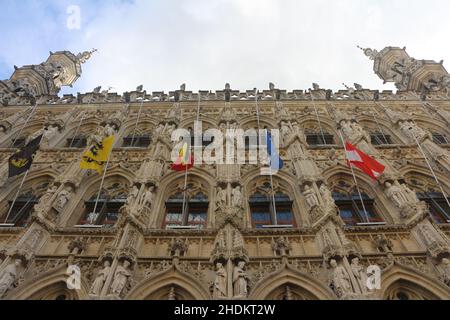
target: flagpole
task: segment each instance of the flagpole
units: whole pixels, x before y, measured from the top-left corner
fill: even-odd
[[[365,217],[367,222],[370,223],[370,221],[364,202],[362,198],[362,196],[356,177],[353,166],[351,163],[349,163],[354,181],[356,186],[361,203],[364,211]],[[347,160],[347,150],[346,146],[341,130],[339,129],[338,131],[345,150],[345,156]]]
[[[24,124],[18,133],[13,141],[12,146],[14,146],[14,145],[19,138],[21,134],[33,116],[38,106],[38,105],[36,102],[35,105],[32,110],[29,116]]]
[[[438,179],[433,168],[432,167],[426,155],[415,134],[412,134],[426,162],[433,176],[443,195],[450,209],[450,202],[446,193]],[[450,219],[445,212],[444,210],[445,215]]]
[[[188,168],[190,164],[191,163],[186,163],[188,164],[185,164],[185,179],[183,193],[182,215],[182,219],[184,219],[187,214],[186,209],[187,192],[188,174]],[[200,114],[201,94],[199,90],[198,96],[197,117],[196,119],[198,123],[200,119]],[[188,156],[189,162],[193,161],[191,154],[192,147],[191,145],[188,151],[189,157]],[[194,127],[194,143],[195,141],[195,129]]]
[[[112,147],[108,156],[107,162],[105,166],[102,178],[100,187],[96,200],[93,212],[94,216],[96,213],[96,212],[98,205],[99,199],[100,201],[101,191],[102,191],[106,176],[107,171],[110,161],[113,149]],[[92,224],[91,225],[95,222],[92,221],[88,221]]]
[[[311,90],[310,89],[310,94],[314,109],[321,133],[323,141],[324,146],[325,145],[327,144],[325,138],[324,132],[322,127],[319,115],[316,104],[315,103],[315,99]]]
[[[388,144],[388,141],[381,126],[380,125],[378,119],[376,117],[374,112],[373,111],[373,106],[371,109],[370,107],[371,113],[377,125],[379,130],[382,135],[384,140],[384,144]],[[363,92],[362,91],[362,95],[364,99],[364,101],[368,102],[367,101],[367,97],[365,93]],[[375,97],[374,100],[375,102]]]
[[[433,176],[445,199],[448,206],[450,207],[450,202],[446,193],[440,182],[435,173],[435,172],[430,163],[427,156],[414,133],[412,135],[413,137],[426,162],[429,169]],[[386,110],[387,108],[381,103],[380,102],[380,106]]]
[[[25,173],[14,199],[10,207],[7,215],[5,220],[5,224],[6,224],[8,220],[14,206],[20,194],[22,188],[30,170],[31,170],[31,166]],[[39,144],[39,146],[42,142],[44,135],[43,133],[42,135]],[[45,124],[44,127],[45,129]]]
[[[268,155],[270,183],[271,185],[271,189],[272,207],[274,215],[273,217],[275,226],[278,225],[277,211],[276,208],[276,201],[273,183],[273,176],[271,160]],[[256,87],[255,90],[255,100],[257,117],[258,133],[257,138],[258,136],[258,145],[262,145],[260,143],[261,140],[260,133],[261,126],[260,128],[260,113],[258,101],[258,91]],[[268,132],[267,130],[265,131],[266,135],[266,141],[268,137]]]
[[[11,205],[9,209],[8,213],[4,222],[6,225],[7,223],[7,222],[14,206],[16,202],[18,197],[19,197],[21,190],[27,177],[30,170],[27,170],[22,180],[17,192]]]
[[[78,126],[77,127],[77,128],[73,137],[69,146],[69,148],[71,148],[75,139],[78,134],[79,130],[81,127],[82,123],[84,120],[86,116],[86,113],[88,112],[84,112]],[[90,103],[91,105],[92,99],[93,98],[89,99],[89,101],[87,105],[89,107]]]
[[[101,192],[102,191],[106,176],[107,171],[112,155],[114,147],[114,146],[116,143],[115,135],[113,135],[114,137],[114,141],[108,156],[107,162],[105,166],[102,178],[100,187],[99,192],[97,196],[95,204],[93,213],[95,214],[97,209],[99,200],[100,200]],[[128,119],[129,113],[129,104],[126,104],[127,108],[127,116],[126,120]],[[81,156],[82,158],[84,153],[84,151]]]
[[[145,91],[144,91],[140,106],[138,113],[138,115],[133,132],[131,143],[131,147],[133,147],[135,136],[135,135],[138,125],[141,115],[144,101],[145,95]]]

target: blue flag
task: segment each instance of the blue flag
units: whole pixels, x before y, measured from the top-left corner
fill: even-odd
[[[271,133],[268,130],[267,133],[266,137],[267,143],[267,148],[269,157],[269,161],[271,169],[276,171],[282,169],[284,165],[284,163],[277,152],[276,148],[274,145],[273,146]]]

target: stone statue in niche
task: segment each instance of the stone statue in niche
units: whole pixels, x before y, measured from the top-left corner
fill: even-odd
[[[216,266],[217,270],[216,271],[216,275],[214,283],[213,296],[215,298],[226,298],[227,296],[227,273],[222,263],[217,263]]]
[[[217,187],[217,197],[216,201],[218,209],[219,208],[224,208],[227,204],[227,193],[226,189],[222,189],[221,187]]]
[[[61,212],[70,200],[72,196],[73,190],[73,189],[71,186],[67,186],[66,188],[61,191],[57,197],[54,207],[59,212]]]
[[[443,282],[448,286],[450,286],[450,260],[447,258],[443,258],[439,266],[440,266],[441,271],[441,275],[440,277]]]
[[[332,269],[332,284],[334,291],[339,298],[341,298],[347,294],[353,292],[353,290],[349,274],[347,272],[343,266],[339,265],[336,260],[333,259],[329,262]]]
[[[326,184],[322,184],[319,189],[321,195],[324,202],[325,207],[329,210],[333,208],[335,208],[335,204],[334,199],[331,192],[325,185]]]
[[[40,211],[44,211],[49,208],[51,207],[51,205],[50,200],[51,200],[58,189],[55,185],[51,185],[47,190],[41,197],[39,201],[39,203],[34,206],[35,211],[39,212]]]
[[[240,261],[233,271],[233,283],[234,297],[237,298],[246,298],[248,294],[248,287],[247,289],[249,277],[246,271],[245,270],[245,263],[244,261]]]
[[[421,128],[416,125],[413,121],[408,120],[406,121],[399,121],[399,126],[400,130],[404,133],[404,135],[408,137],[411,141],[412,142],[416,143],[416,139],[420,142],[427,134],[428,133]]]
[[[106,260],[104,263],[103,268],[98,273],[91,287],[89,294],[96,296],[99,296],[101,293],[106,280],[109,275],[111,271],[111,266],[110,261]]]
[[[393,201],[396,206],[400,208],[410,201],[409,200],[402,190],[398,185],[390,183],[391,182],[386,182],[385,185],[386,189],[385,191],[387,196]]]
[[[135,185],[134,185],[130,193],[127,198],[126,204],[129,206],[133,204],[137,197],[138,197],[139,191],[138,187]]]
[[[305,197],[309,209],[311,209],[319,205],[319,201],[316,193],[309,185],[305,185],[303,194]]]
[[[363,266],[360,265],[360,262],[358,257],[356,257],[351,260],[351,264],[350,266],[353,274],[358,283],[360,289],[363,294],[367,292],[367,275]]]
[[[145,207],[151,209],[154,198],[154,192],[155,188],[156,187],[152,186],[148,188],[141,197],[140,204],[139,202],[140,207],[144,208]]]
[[[50,144],[50,141],[58,134],[59,130],[59,129],[57,126],[53,125],[51,125],[44,130],[42,139],[41,143],[41,147],[44,148],[48,148]]]
[[[234,207],[238,207],[238,208],[242,207],[242,195],[241,188],[242,187],[238,186],[232,190],[232,206]]]
[[[0,272],[0,298],[4,296],[8,290],[12,289],[18,277],[21,268],[22,268],[23,264],[21,259],[16,259],[13,263],[9,264],[5,269]]]
[[[115,295],[120,296],[122,293],[127,284],[129,277],[131,277],[131,273],[129,269],[130,265],[131,265],[129,261],[128,260],[124,260],[122,265],[119,265],[116,270],[114,274],[114,279],[111,286],[111,293]]]

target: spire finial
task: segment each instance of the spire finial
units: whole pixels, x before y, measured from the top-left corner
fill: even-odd
[[[90,51],[86,51],[77,55],[77,58],[81,64],[86,63],[92,56],[92,54],[98,51],[97,49],[93,49]]]
[[[362,50],[367,57],[368,57],[372,60],[374,60],[379,56],[379,52],[377,50],[369,48],[362,48],[362,47],[358,45],[357,47]]]

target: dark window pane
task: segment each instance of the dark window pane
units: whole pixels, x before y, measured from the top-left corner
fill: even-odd
[[[84,137],[77,137],[73,138],[67,139],[67,144],[65,145],[69,148],[85,148],[87,145],[87,139]]]
[[[146,135],[139,136],[135,135],[137,136],[130,136],[123,138],[123,147],[145,148],[146,148],[150,145],[151,141],[150,136]]]
[[[333,135],[327,134],[321,135],[323,134],[307,134],[306,137],[307,142],[310,146],[325,145],[330,145],[334,144],[334,139]]]
[[[372,134],[371,137],[371,143],[374,145],[388,145],[392,144],[391,136],[389,135],[385,135],[377,133],[378,134]]]
[[[437,133],[435,133],[431,136],[433,136],[433,141],[437,144],[447,144],[449,143],[447,137],[445,135]]]
[[[26,139],[24,138],[19,138],[17,139],[12,141],[12,148],[17,148],[17,149],[21,148],[25,146],[25,143]]]

